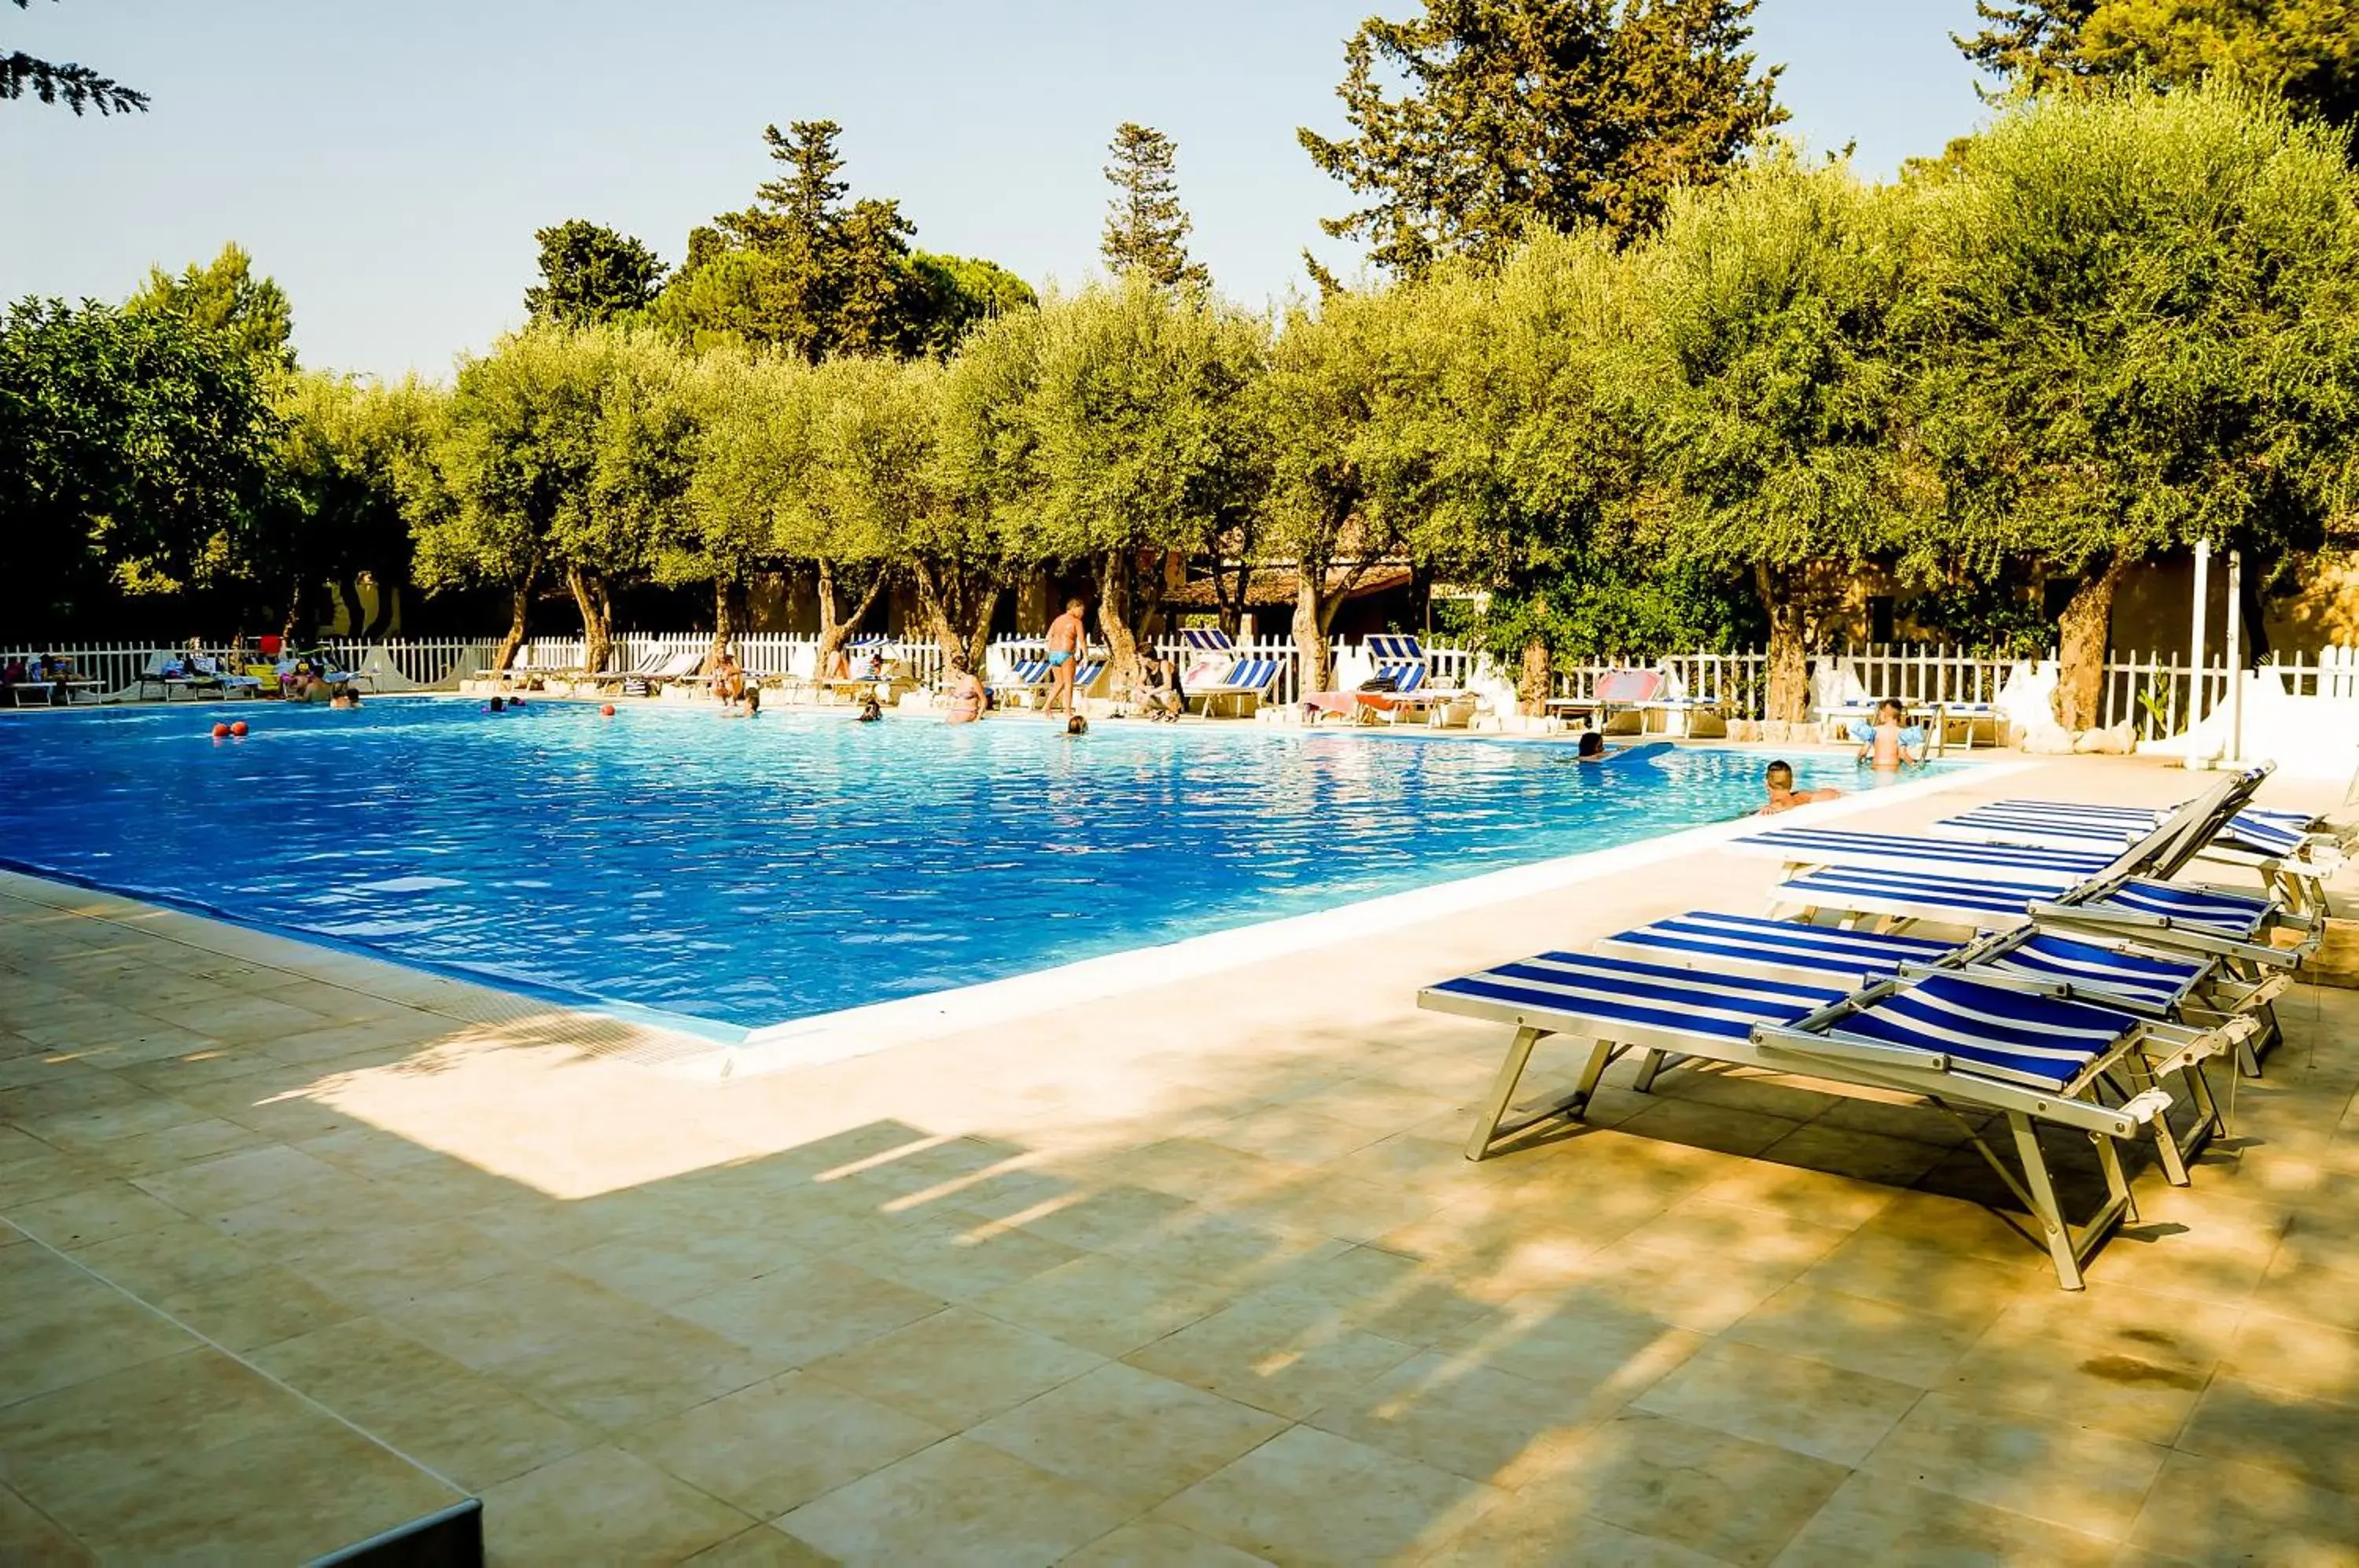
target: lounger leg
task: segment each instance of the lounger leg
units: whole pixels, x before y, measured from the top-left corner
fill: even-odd
[[[2065,1224],[2035,1128],[2028,1117],[2018,1112],[2009,1112],[2007,1117],[2034,1210],[2033,1216],[2040,1227],[2062,1289],[2072,1290],[2085,1288],[2070,1228]]]
[[[1478,1161],[1487,1157],[1532,1051],[1545,1031],[1530,1027],[1518,1028],[1497,1075],[1483,1113],[1465,1150],[1465,1159]]]
[[[1655,1078],[1665,1063],[1665,1053],[1659,1050],[1648,1049],[1643,1054],[1634,1078],[1633,1087],[1638,1094],[1651,1093]]]

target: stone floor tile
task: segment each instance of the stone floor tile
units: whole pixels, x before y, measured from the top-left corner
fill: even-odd
[[[1634,1401],[1633,1409],[1682,1420],[1848,1466],[1857,1465],[1916,1403],[1922,1391],[1915,1386],[1734,1342],[1721,1342],[1691,1357]]]
[[[951,1431],[963,1429],[1073,1379],[1105,1362],[1097,1354],[965,1309],[953,1308],[809,1365],[811,1373]]]
[[[782,1356],[745,1346],[698,1325],[652,1314],[644,1319],[610,1327],[551,1333],[542,1340],[483,1361],[479,1368],[524,1391],[540,1403],[586,1425],[610,1432],[625,1432],[764,1380],[785,1369]]]
[[[988,1444],[955,1436],[829,1493],[774,1521],[783,1530],[852,1568],[899,1568],[920,1562],[956,1563],[963,1568],[1035,1568],[1063,1557],[1126,1521],[1134,1510],[1076,1483],[1035,1468]]]
[[[1582,1435],[1519,1489],[1518,1497],[1547,1500],[1572,1514],[1592,1516],[1625,1530],[1747,1567],[1768,1563],[1844,1479],[1843,1467],[1772,1444],[1759,1443],[1673,1418],[1631,1410]]]
[[[1946,1247],[1916,1244],[1864,1229],[1802,1276],[1805,1283],[1935,1313],[1966,1315],[2000,1311],[2024,1288],[2042,1280],[2052,1289],[2054,1280],[2041,1256],[2026,1243],[2017,1263],[2008,1263]]]
[[[1756,1157],[1801,1127],[1798,1120],[1701,1102],[1657,1096],[1658,1103],[1619,1125],[1619,1130],[1635,1137],[1664,1140],[1747,1158]]]
[[[1110,1363],[967,1429],[967,1436],[1001,1449],[1031,1465],[1143,1509],[1178,1492],[1286,1429],[1285,1420],[1119,1363]]]
[[[1989,1329],[1989,1343],[2069,1343],[2093,1351],[2208,1373],[2228,1350],[2243,1315],[2241,1307],[2135,1289],[2106,1280],[2092,1280],[2082,1291],[2027,1289],[2010,1302]]]
[[[791,1371],[639,1428],[620,1441],[624,1447],[690,1484],[756,1518],[775,1517],[897,1461],[947,1436],[946,1429],[807,1373]]]
[[[364,1417],[383,1405],[404,1401],[412,1390],[454,1380],[468,1375],[469,1368],[378,1319],[363,1316],[250,1351],[249,1358],[262,1369],[333,1410],[353,1411]]]
[[[2155,1445],[2072,1424],[2069,1410],[2044,1421],[2022,1413],[1981,1411],[1938,1392],[1926,1395],[1864,1464],[1864,1470],[2113,1541],[2125,1537],[2169,1451]]]
[[[2179,1452],[2170,1455],[2136,1520],[2129,1541],[2165,1561],[2225,1568],[2267,1563],[2272,1568],[2347,1568],[2359,1555],[2359,1500],[2347,1492],[2310,1486],[2279,1469]]]
[[[864,1343],[941,1310],[944,1302],[839,1262],[825,1258],[776,1271],[746,1283],[711,1292],[675,1307],[677,1314],[756,1350],[780,1357],[789,1365],[805,1365]]]
[[[973,1310],[1109,1356],[1120,1356],[1169,1334],[1230,1303],[1240,1292],[1134,1258],[1107,1254],[1090,1254],[974,1300]]]
[[[272,1254],[287,1267],[326,1292],[372,1312],[397,1310],[411,1302],[515,1273],[527,1266],[520,1258],[472,1225],[454,1220],[386,1225],[355,1234],[332,1227],[273,1239]]]
[[[1000,1204],[961,1199],[958,1209],[1084,1251],[1098,1251],[1152,1239],[1203,1217],[1186,1199],[1151,1189],[1122,1185],[1098,1187],[1084,1184],[1074,1187],[1058,1198],[1010,1211]]]
[[[133,1185],[108,1176],[99,1176],[68,1192],[23,1203],[8,1202],[4,1213],[11,1223],[50,1246],[66,1251],[164,1226],[180,1217],[178,1211]]]
[[[1951,1568],[1961,1563],[2038,1563],[2043,1568],[2105,1568],[2115,1561],[2116,1543],[1940,1493],[1863,1474],[1854,1474],[1775,1561],[1778,1568],[1837,1568],[1841,1565],[1873,1564],[1880,1568]]]
[[[1324,1165],[1377,1140],[1383,1133],[1362,1123],[1325,1114],[1323,1103],[1314,1106],[1297,1104],[1267,1106],[1245,1113],[1205,1132],[1203,1140],[1223,1148],[1297,1165]],[[1412,1113],[1409,1122],[1421,1119]]]
[[[2062,1338],[2049,1340],[1995,1335],[1987,1337],[1958,1362],[1940,1387],[1951,1399],[1978,1409],[2064,1418],[2086,1427],[2168,1447],[2194,1407],[2209,1374],[2172,1359],[2149,1358],[2134,1349],[2106,1349]]]
[[[648,1304],[667,1307],[809,1260],[805,1253],[756,1229],[628,1235],[551,1259],[558,1267]]]
[[[2344,1404],[2359,1405],[2359,1334],[2302,1320],[2280,1318],[2256,1310],[2244,1314],[2219,1367],[2223,1373],[2257,1382],[2300,1388],[2309,1396]]]
[[[2280,1471],[2312,1485],[2359,1495],[2359,1403],[2341,1403],[2312,1397],[2302,1367],[2281,1367],[2282,1382],[2273,1385],[2220,1374],[2205,1388],[2176,1445],[2183,1451]]]
[[[172,1318],[232,1351],[245,1351],[276,1343],[360,1315],[356,1307],[322,1292],[287,1269],[266,1265],[248,1271],[192,1283],[153,1297],[154,1303]]]
[[[0,1484],[0,1562],[33,1568],[96,1568],[97,1559],[54,1521],[8,1486]]]
[[[505,1568],[540,1564],[568,1568],[588,1563],[673,1563],[743,1533],[757,1522],[619,1449],[604,1445],[579,1452],[487,1489],[483,1493],[488,1555]]]
[[[1514,1495],[1457,1531],[1419,1562],[1421,1568],[1725,1568],[1725,1561],[1658,1538],[1640,1534],[1580,1513],[1567,1497],[1542,1486]]]
[[[1593,1300],[1628,1312],[1648,1314],[1700,1333],[1717,1334],[1750,1313],[1812,1265],[1800,1256],[1758,1258],[1744,1255],[1700,1256],[1676,1247],[1656,1247],[1642,1231],[1592,1254],[1583,1260],[1576,1279],[1581,1290]]]
[[[1171,1227],[1107,1248],[1108,1255],[1139,1259],[1159,1269],[1223,1287],[1242,1295],[1265,1283],[1283,1279],[1292,1268],[1320,1258],[1335,1256],[1348,1249],[1350,1243],[1329,1235],[1204,1214],[1190,1223]]]
[[[183,1329],[34,1245],[13,1248],[6,1268],[0,1268],[0,1407],[188,1350],[197,1342]]]
[[[1268,1568],[1266,1559],[1254,1556],[1168,1521],[1148,1519],[1128,1523],[1060,1560],[1060,1568]]]
[[[292,1421],[309,1422],[314,1415],[271,1380],[218,1351],[194,1345],[190,1348],[0,1408],[0,1479],[51,1508],[61,1498],[126,1486],[176,1454],[209,1450]]]
[[[1511,1488],[1566,1443],[1572,1435],[1616,1413],[1629,1398],[1609,1384],[1582,1395],[1484,1366],[1478,1354],[1462,1356],[1423,1354],[1329,1402],[1310,1419],[1313,1426],[1466,1478]]]
[[[130,1180],[169,1171],[192,1164],[255,1149],[265,1141],[261,1135],[235,1122],[195,1113],[193,1118],[161,1129],[114,1138],[89,1149],[85,1157]]]
[[[1701,1258],[1732,1258],[1753,1263],[1809,1267],[1841,1245],[1856,1226],[1821,1224],[1809,1214],[1729,1203],[1698,1194],[1676,1203],[1629,1235],[1631,1244]]]
[[[246,1563],[303,1562],[360,1541],[459,1500],[448,1487],[349,1428],[305,1408],[305,1417],[216,1447],[172,1450],[116,1487],[71,1495],[57,1503],[53,1516],[105,1561],[166,1562],[185,1553],[190,1542],[202,1542],[214,1562]]]
[[[1455,1354],[1499,1371],[1551,1386],[1600,1410],[1618,1410],[1711,1342],[1708,1337],[1581,1292],[1535,1292],[1511,1300],[1505,1311],[1506,1322],[1495,1332]]]
[[[597,1431],[571,1421],[498,1380],[473,1373],[461,1372],[429,1380],[381,1388],[350,1403],[331,1406],[414,1459],[473,1492],[481,1491],[597,1444]]]
[[[839,1260],[925,1295],[950,1301],[968,1301],[1082,1258],[1082,1249],[1008,1226],[987,1232],[958,1216],[944,1216],[943,1222],[902,1225],[833,1254]]]
[[[1937,1387],[1955,1363],[1981,1338],[1986,1315],[1965,1318],[1925,1312],[1799,1281],[1785,1288],[1724,1332],[1724,1339],[1921,1388]]]
[[[1903,1186],[1919,1180],[1941,1160],[1943,1149],[1929,1143],[1820,1121],[1807,1124],[1762,1151],[1760,1158],[1862,1181]]]
[[[1298,1426],[1242,1457],[1160,1506],[1154,1515],[1281,1563],[1352,1565],[1409,1558],[1506,1498],[1503,1492],[1332,1433]]]
[[[764,1524],[749,1530],[680,1561],[679,1568],[838,1568],[837,1560],[779,1530],[773,1524]]]
[[[2349,1255],[2338,1259],[2326,1259],[2297,1247],[2289,1236],[2245,1302],[2252,1310],[2272,1315],[2301,1319],[2341,1329],[2359,1331],[2359,1257]]]
[[[1300,1419],[1349,1389],[1396,1367],[1418,1352],[1416,1346],[1350,1328],[1334,1305],[1311,1293],[1278,1286],[1261,1290],[1123,1357],[1127,1364],[1273,1413]]]

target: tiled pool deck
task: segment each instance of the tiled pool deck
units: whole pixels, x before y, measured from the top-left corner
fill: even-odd
[[[2085,1294],[2058,1292],[2042,1256],[1974,1203],[1991,1183],[1942,1117],[1750,1074],[1683,1071],[1600,1106],[1615,1127],[1473,1167],[1458,1152],[1503,1035],[1414,1008],[1419,983],[1688,907],[1757,909],[1769,866],[1712,853],[1317,953],[831,1065],[711,1083],[617,1058],[631,1032],[477,989],[94,894],[0,879],[0,1563],[296,1563],[473,1493],[499,1564],[1949,1563],[2359,1563],[2359,993],[2299,987],[2281,1007],[2288,1037],[2187,1192],[2139,1175],[2140,1219],[2096,1258]],[[1859,817],[1899,828],[2001,791],[2162,801],[2188,792],[2186,775],[2085,759]]]

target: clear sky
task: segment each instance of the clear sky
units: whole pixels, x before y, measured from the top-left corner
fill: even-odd
[[[46,59],[81,60],[154,96],[149,114],[100,120],[23,102],[0,106],[0,292],[121,299],[159,261],[173,271],[237,239],[291,294],[299,354],[310,365],[434,375],[520,321],[539,226],[580,215],[625,230],[676,262],[690,225],[745,204],[768,168],[758,136],[766,122],[838,119],[854,195],[897,195],[925,248],[992,257],[1034,281],[1080,282],[1096,266],[1105,145],[1116,122],[1135,118],[1174,136],[1197,254],[1229,294],[1254,304],[1303,285],[1299,252],[1308,243],[1347,277],[1358,268],[1353,249],[1320,236],[1315,220],[1347,204],[1294,143],[1298,125],[1338,132],[1342,43],[1373,0],[1195,0],[1179,6],[1090,0],[867,0],[866,4],[743,0],[38,0],[28,12],[0,4],[0,39]],[[1860,168],[1880,177],[1973,126],[1981,113],[1971,71],[1947,38],[1973,24],[1973,0],[1764,0],[1756,21],[1759,53],[1788,67],[1780,90],[1796,134],[1821,149],[1855,142]]]

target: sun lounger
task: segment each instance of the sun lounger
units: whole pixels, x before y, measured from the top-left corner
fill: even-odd
[[[651,689],[651,681],[667,677],[665,671],[678,668],[683,656],[655,646],[645,651],[629,670],[613,670],[584,677],[595,688],[613,686],[627,689],[633,682],[641,683],[643,690]],[[702,656],[701,650],[692,657],[701,663]]]
[[[1553,952],[1429,987],[1419,996],[1423,1007],[1512,1026],[1516,1032],[1469,1143],[1467,1158],[1481,1160],[1541,1125],[1581,1116],[1607,1066],[1627,1051],[1642,1054],[1636,1087],[1645,1093],[1661,1070],[1690,1058],[1805,1075],[1835,1084],[1916,1094],[1960,1117],[1974,1145],[2034,1214],[2063,1289],[2081,1288],[2082,1263],[2130,1208],[2116,1144],[2147,1131],[2172,1103],[2138,1048],[2149,1024],[2121,1011],[2015,992],[1957,975],[1893,981],[1860,991]],[[2068,1224],[2058,1201],[2038,1136],[2041,1127],[2065,1127],[2096,1143],[2109,1200],[2081,1227]],[[1510,1124],[1508,1111],[1535,1046],[1554,1033],[1590,1040],[1588,1058],[1571,1094]],[[2017,1166],[2011,1171],[1965,1116],[1973,1112],[2004,1116],[2012,1134]]]
[[[2119,851],[2060,850],[1922,835],[1881,833],[1839,829],[1788,828],[1773,830],[1734,841],[1729,847],[1739,853],[1777,857],[1791,868],[1809,867],[1905,869],[1960,879],[2007,880],[2048,884],[2058,892],[2101,874],[2116,859]]]
[[[2221,959],[2145,948],[2117,937],[2068,934],[2027,925],[1962,943],[1912,935],[1834,929],[1761,917],[1696,911],[1618,933],[1599,942],[1601,953],[1751,976],[1856,987],[1923,972],[1953,967],[1982,975],[1995,984],[2027,988],[2060,999],[2086,1001],[2190,1027],[2222,1030],[2248,1061],[2255,1039],[2275,1032],[2271,1005],[2288,982],[2282,975],[2249,985],[2228,974]],[[2217,1120],[2207,1090],[2193,1094],[2207,1126]]]
[[[2293,907],[2306,911],[2324,909],[2324,884],[2342,869],[2344,855],[2332,833],[2313,833],[2310,819],[2300,814],[2247,807],[2233,815],[2198,852],[2198,857],[2253,869],[2269,889],[2285,894]],[[1986,841],[2072,850],[2118,850],[2167,820],[2171,809],[2097,806],[2034,800],[2002,800],[1944,819],[1933,826],[1936,833]]]
[[[1201,700],[1203,711],[1209,717],[1216,706],[1231,707],[1241,718],[1268,699],[1268,693],[1281,671],[1281,661],[1272,656],[1246,656],[1234,659],[1217,681],[1201,683],[1183,682],[1182,691],[1190,703]]]

